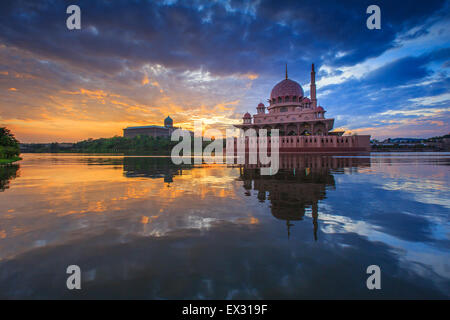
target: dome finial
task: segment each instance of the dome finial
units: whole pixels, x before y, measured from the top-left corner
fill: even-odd
[[[286,65],[286,76],[285,74],[286,78],[287,80],[288,78],[288,73],[287,66],[287,62]]]

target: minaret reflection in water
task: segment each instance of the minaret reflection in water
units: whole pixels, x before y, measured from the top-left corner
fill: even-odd
[[[314,239],[317,241],[319,202],[325,199],[327,191],[336,189],[336,184],[334,175],[343,173],[344,168],[370,167],[370,159],[366,157],[311,155],[280,154],[280,169],[276,175],[260,175],[260,165],[244,165],[240,167],[240,180],[242,180],[246,195],[251,196],[251,190],[256,191],[259,201],[264,202],[269,201],[272,215],[277,219],[286,221],[288,239],[290,236],[294,221],[302,221],[306,211],[310,208],[312,218]]]

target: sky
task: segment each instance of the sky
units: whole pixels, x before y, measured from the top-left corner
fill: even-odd
[[[335,119],[335,129],[344,129],[347,133],[370,134],[373,138],[400,137],[431,137],[450,133],[450,1],[372,1],[357,0],[335,1],[233,1],[183,1],[93,0],[79,1],[45,0],[41,1],[5,0],[0,2],[0,125],[10,128],[21,142],[73,142],[85,139],[122,135],[123,127],[139,125],[161,125],[168,114],[174,119],[174,125],[191,130],[194,120],[202,120],[208,128],[223,129],[241,122],[244,112],[256,113],[258,102],[266,103],[275,84],[284,79],[286,62],[290,78],[300,83],[308,97],[311,63],[315,64],[318,103],[327,111],[326,117]],[[81,30],[69,30],[66,26],[66,7],[75,3],[81,8]],[[367,7],[375,3],[381,8],[381,30],[371,30],[366,27]]]

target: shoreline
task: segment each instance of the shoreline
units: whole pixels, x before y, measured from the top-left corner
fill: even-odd
[[[449,152],[449,150],[445,150],[427,149],[423,149],[419,150],[415,149],[390,149],[386,148],[388,149],[371,149],[370,153],[371,152],[377,153],[380,152],[415,152],[419,153],[426,152]]]
[[[313,155],[336,156],[360,156],[362,155],[366,156],[375,155],[379,153],[395,153],[399,154],[406,153],[420,154],[427,153],[434,153],[438,154],[443,153],[448,153],[448,151],[442,150],[439,151],[435,150],[431,151],[427,150],[420,151],[414,150],[379,150],[375,151],[371,150],[372,151],[356,152],[318,152],[320,151],[312,152],[279,152],[280,157],[296,155],[302,156]],[[20,155],[49,155],[62,156],[66,155],[73,156],[87,156],[106,157],[110,156],[127,158],[128,157],[134,158],[135,157],[155,157],[170,158],[171,154],[157,153],[115,153],[107,152],[109,153],[95,152],[46,152],[24,152]],[[24,159],[22,158],[13,160],[11,159],[0,159],[0,166],[1,165],[10,164]],[[193,152],[190,157],[198,157]],[[6,161],[8,162],[2,162],[1,160]],[[226,155],[224,151],[224,157]],[[268,156],[270,156],[269,152]]]
[[[6,164],[10,164],[21,160],[23,159],[20,157],[13,157],[15,158],[7,159],[0,159],[0,165]]]

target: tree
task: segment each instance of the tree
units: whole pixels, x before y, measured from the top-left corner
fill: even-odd
[[[0,158],[12,158],[18,156],[20,153],[19,142],[11,132],[10,130],[5,127],[0,127]]]

